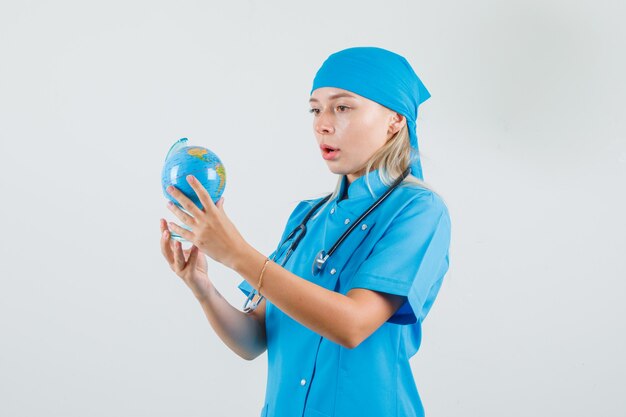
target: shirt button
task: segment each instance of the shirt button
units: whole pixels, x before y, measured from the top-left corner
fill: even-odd
[[[350,219],[348,218],[347,219],[346,218],[344,222],[346,225],[350,223]]]
[[[334,275],[336,273],[336,269],[334,268],[333,267],[330,271],[330,274]]]
[[[303,386],[306,384],[306,379],[302,379],[300,382],[300,385]]]
[[[364,223],[361,227],[362,230],[366,230],[368,226],[365,224]]]
[[[333,214],[334,214],[335,210],[334,206],[332,209],[331,207],[330,213]]]

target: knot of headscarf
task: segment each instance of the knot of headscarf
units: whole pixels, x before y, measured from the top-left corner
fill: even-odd
[[[353,47],[331,54],[324,62],[316,74],[311,91],[321,87],[333,87],[347,90],[376,102],[402,115],[406,118],[410,139],[410,143],[415,152],[412,156],[411,167],[411,174],[423,181],[423,175],[420,161],[416,130],[416,123],[419,105],[430,97],[430,94],[411,66],[405,58],[393,52],[377,47]]]

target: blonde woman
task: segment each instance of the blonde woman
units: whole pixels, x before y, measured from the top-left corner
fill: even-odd
[[[424,409],[408,362],[421,345],[421,326],[438,293],[449,264],[450,218],[444,201],[423,183],[416,133],[417,106],[431,96],[406,59],[396,53],[377,47],[354,47],[331,54],[316,73],[310,98],[314,134],[328,168],[339,177],[336,189],[324,198],[301,201],[290,215],[278,247],[268,258],[249,245],[224,212],[223,199],[214,204],[205,189],[190,177],[189,181],[206,209],[200,210],[175,188],[167,191],[195,217],[191,218],[173,205],[169,206],[177,217],[194,230],[190,232],[172,222],[170,228],[194,244],[183,252],[179,242],[171,240],[166,222],[162,219],[162,252],[172,269],[185,281],[201,304],[212,327],[227,346],[243,358],[252,360],[267,350],[268,372],[265,401],[260,416],[283,417],[424,416]],[[221,297],[207,276],[206,260],[199,251],[239,273],[244,280],[238,286],[248,296],[242,312]]]

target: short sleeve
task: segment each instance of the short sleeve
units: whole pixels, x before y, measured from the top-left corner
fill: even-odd
[[[449,265],[450,221],[448,210],[439,196],[428,190],[414,199],[397,214],[365,260],[358,268],[346,288],[346,292],[353,288],[364,288],[387,293],[406,296],[407,300],[387,322],[399,324],[411,324],[424,319],[433,303]]]
[[[239,289],[248,297],[253,288],[246,280],[242,280],[242,281],[238,286]]]

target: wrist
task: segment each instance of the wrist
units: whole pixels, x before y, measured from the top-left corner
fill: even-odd
[[[257,251],[253,247],[246,243],[244,243],[239,249],[233,252],[233,255],[226,266],[233,270],[241,275],[243,275],[242,273],[245,268],[246,264],[255,254]]]
[[[231,268],[245,279],[249,281],[251,285],[256,286],[260,268],[259,264],[262,266],[266,257],[251,246],[248,245],[244,248],[243,248],[233,260]]]
[[[212,283],[208,283],[207,285],[200,289],[192,289],[192,292],[197,300],[201,303],[208,301],[211,295],[215,290],[215,288]]]

